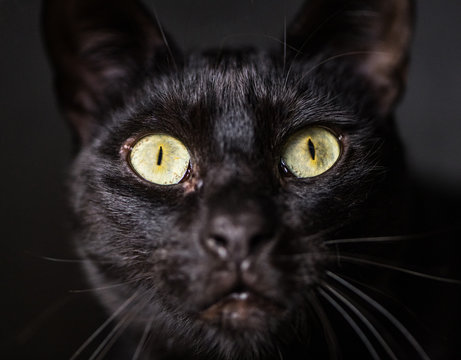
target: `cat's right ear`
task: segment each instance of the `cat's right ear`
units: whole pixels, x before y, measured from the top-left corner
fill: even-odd
[[[88,142],[94,130],[104,114],[123,103],[123,96],[143,80],[148,71],[169,66],[174,63],[172,47],[168,42],[160,26],[137,0],[43,0],[43,24],[46,46],[53,66],[59,103],[66,116],[75,128],[82,143]]]

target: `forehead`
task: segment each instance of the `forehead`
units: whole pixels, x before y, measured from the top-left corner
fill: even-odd
[[[323,91],[324,84],[317,84],[313,75],[303,78],[296,76],[300,71],[295,63],[290,74],[276,58],[263,54],[240,54],[224,54],[220,57],[212,56],[191,56],[180,71],[153,78],[139,95],[135,96],[134,103],[135,112],[148,115],[131,117],[142,119],[142,125],[146,130],[165,132],[178,137],[192,148],[199,146],[201,150],[206,150],[210,157],[222,158],[234,154],[242,154],[260,156],[261,152],[271,149],[289,132],[320,120],[332,111],[331,91]]]
[[[196,56],[190,58],[183,70],[170,76],[166,75],[152,85],[155,121],[172,121],[178,127],[188,131],[190,135],[199,133],[207,135],[208,142],[221,152],[231,149],[249,152],[255,143],[258,133],[269,131],[277,117],[276,113],[267,111],[267,107],[281,107],[282,103],[279,78],[278,65],[265,57],[261,56],[226,56],[221,60]],[[261,106],[264,102],[266,111],[261,114]]]

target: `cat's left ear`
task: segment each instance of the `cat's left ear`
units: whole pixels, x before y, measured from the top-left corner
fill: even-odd
[[[288,29],[287,36],[287,43],[298,50],[296,58],[314,59],[317,64],[327,63],[331,66],[338,65],[344,66],[351,71],[350,75],[364,81],[374,100],[373,105],[378,114],[384,116],[392,112],[404,89],[406,83],[409,49],[413,27],[415,7],[413,0],[307,0],[303,7]]]
[[[139,1],[133,0],[43,0],[43,26],[46,45],[54,70],[59,103],[65,115],[73,126],[81,142],[85,143],[89,140],[103,117],[112,109],[123,103],[123,97],[137,86],[153,70],[167,67],[174,62],[173,57],[172,44],[167,42],[166,38],[159,25]]]

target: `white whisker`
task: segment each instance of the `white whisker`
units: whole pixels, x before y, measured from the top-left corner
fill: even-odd
[[[322,27],[335,17],[342,11],[340,9],[332,14],[319,24],[317,28],[312,31],[305,39],[297,50],[296,54],[291,62],[290,66],[287,72],[285,80],[285,86],[286,86],[288,79],[288,77],[294,63],[297,59],[300,54],[302,54],[305,47],[314,37]]]
[[[283,354],[282,353],[278,345],[276,345],[278,356],[280,360],[284,360]]]
[[[341,301],[356,315],[371,332],[382,346],[387,353],[393,360],[397,360],[397,357],[382,336],[369,320],[354,304],[338,291],[326,284],[322,285],[326,288]]]
[[[146,324],[145,329],[144,327],[143,333],[137,347],[133,356],[132,360],[138,360],[138,359],[142,353],[143,348],[146,343],[148,337],[152,327],[153,319],[154,321],[154,316],[152,316]]]
[[[350,56],[369,55],[385,55],[389,53],[378,51],[374,51],[368,50],[370,51],[363,50],[365,51],[354,51],[346,52],[334,55],[323,60],[319,62],[315,65],[311,67],[308,71],[304,72],[297,80],[296,83],[299,84],[310,74],[318,68],[323,65],[331,61],[341,58]],[[291,67],[290,67],[285,78],[285,88],[288,83],[289,74]]]
[[[63,263],[77,263],[82,264],[80,263],[90,262],[90,260],[80,259],[71,259],[57,258],[45,256],[36,255],[32,254],[34,256],[39,258],[43,260],[54,262]]]
[[[324,330],[325,336],[327,341],[328,349],[330,355],[330,359],[333,360],[339,359],[338,353],[339,345],[337,337],[330,320],[324,310],[321,304],[313,292],[309,298],[310,304],[311,304],[315,313],[319,319]]]
[[[42,260],[59,263],[73,263],[80,264],[89,262],[93,262],[94,263],[95,261],[87,259],[77,259],[79,258],[74,259],[60,258],[45,256],[32,253],[28,252],[25,252],[29,255]],[[96,263],[100,264],[104,264],[106,263],[108,264],[112,262],[110,261],[99,261]]]
[[[135,315],[129,312],[118,322],[105,338],[94,351],[90,358],[87,360],[99,360],[103,358],[112,347],[115,342],[119,338]]]
[[[388,269],[415,276],[431,280],[457,285],[461,285],[461,281],[456,279],[447,278],[439,276],[424,273],[392,265],[374,261],[345,255],[335,255],[338,259],[353,263],[359,263]]]
[[[175,57],[173,53],[170,45],[167,38],[160,21],[159,20],[156,9],[152,7],[153,16],[154,14],[155,21],[158,27],[158,29],[169,54],[171,58],[176,69],[177,70],[178,68]]]
[[[95,288],[81,289],[70,290],[67,292],[72,293],[81,293],[94,292],[106,290],[118,287],[124,286],[124,285],[136,282],[138,280],[133,280],[131,281],[123,282],[121,283],[108,285]]]
[[[409,240],[423,238],[428,235],[418,234],[416,235],[406,235],[388,236],[374,237],[356,238],[342,239],[328,240],[323,242],[323,244],[328,245],[345,244],[354,243],[352,244],[359,243],[370,243],[387,242],[391,242]]]
[[[283,74],[285,71],[286,62],[287,50],[287,23],[286,14],[284,17],[284,24],[283,43]]]
[[[370,341],[363,331],[344,309],[344,308],[329,295],[324,291],[322,289],[318,289],[319,293],[340,313],[349,324],[359,337],[369,352],[373,359],[379,360],[380,358]]]
[[[136,292],[121,305],[103,324],[96,329],[93,333],[76,351],[69,360],[75,360],[87,347],[118,315],[127,308],[128,305],[138,296],[138,292]]]
[[[375,300],[370,297],[357,288],[347,281],[330,271],[326,271],[327,275],[335,280],[356,294],[364,300],[383,315],[402,333],[413,347],[418,353],[422,359],[426,360],[430,360],[429,356],[426,353],[419,343],[403,324],[393,315],[385,308]]]

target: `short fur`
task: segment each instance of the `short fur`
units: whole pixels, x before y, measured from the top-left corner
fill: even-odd
[[[353,1],[309,0],[288,30],[288,54],[285,60],[282,52],[268,53],[258,50],[209,51],[182,56],[138,2],[125,0],[47,0],[44,8],[47,45],[54,65],[60,103],[77,134],[80,148],[69,177],[71,201],[75,219],[75,243],[89,281],[95,288],[119,284],[98,295],[110,315],[123,306],[120,321],[129,323],[125,338],[133,354],[145,328],[152,336],[142,349],[146,359],[291,359],[324,358],[339,351],[327,329],[322,336],[323,311],[317,306],[321,298],[327,307],[329,297],[335,298],[331,274],[341,271],[335,247],[326,245],[331,240],[407,234],[409,227],[401,145],[394,126],[393,112],[405,85],[414,8],[410,1],[394,0]],[[161,186],[145,182],[133,172],[127,161],[129,144],[146,133],[165,133],[180,139],[191,152],[190,176],[179,185]],[[286,173],[280,162],[281,149],[291,133],[313,125],[328,127],[342,139],[342,155],[332,169],[315,178],[300,179]],[[199,316],[202,310],[230,292],[245,289],[257,293],[284,308],[283,314],[262,310],[237,327]],[[207,251],[204,240],[212,234],[218,216],[237,221],[250,240],[236,239],[232,244],[232,259],[224,261]],[[345,325],[333,325],[346,358],[371,353]],[[417,359],[425,354],[383,330],[384,336],[398,356]],[[389,280],[387,272],[361,276],[386,289]],[[243,272],[238,268],[244,260],[250,260],[250,268]],[[364,310],[374,320],[376,311]]]

